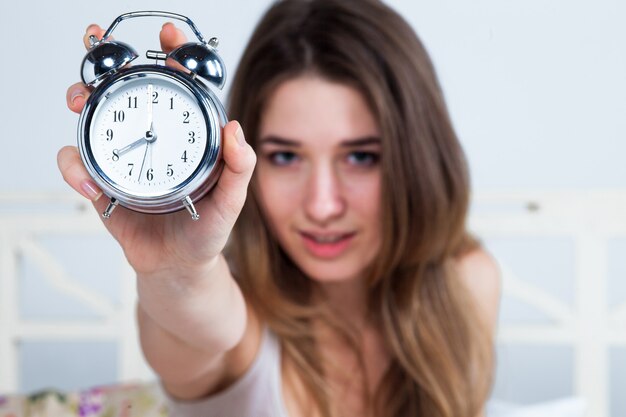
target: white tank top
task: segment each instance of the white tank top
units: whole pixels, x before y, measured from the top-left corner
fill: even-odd
[[[203,399],[191,401],[183,401],[174,399],[161,387],[169,409],[169,416],[174,417],[288,417],[283,399],[281,386],[280,345],[277,336],[267,328],[265,328],[257,355],[251,366],[241,378],[225,390]]]
[[[282,394],[281,361],[280,345],[276,335],[265,327],[257,356],[248,370],[239,380],[222,392],[203,399],[192,401],[185,401],[177,400],[168,395],[159,383],[159,387],[165,398],[170,417],[288,417]],[[511,408],[511,404],[489,401],[486,405],[486,417],[494,417],[521,416],[527,413],[513,413],[505,412],[504,405]]]

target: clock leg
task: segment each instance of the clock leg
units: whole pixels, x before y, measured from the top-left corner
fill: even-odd
[[[190,197],[189,196],[185,196],[183,200],[183,204],[188,211],[190,212],[191,216],[194,221],[198,220],[200,216],[199,215],[196,210]]]
[[[102,214],[102,217],[106,219],[110,218],[112,211],[116,208],[119,203],[118,203],[117,199],[113,198],[111,198],[110,202],[106,209]]]

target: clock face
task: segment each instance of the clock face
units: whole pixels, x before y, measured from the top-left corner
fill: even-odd
[[[157,74],[122,79],[111,86],[94,109],[89,129],[89,148],[96,166],[108,183],[128,194],[145,197],[163,196],[175,190],[194,174],[203,160],[208,142],[207,123],[203,112],[194,94],[184,85],[171,78]]]

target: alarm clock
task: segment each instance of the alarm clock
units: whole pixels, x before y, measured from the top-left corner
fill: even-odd
[[[110,201],[102,216],[108,219],[117,205],[146,214],[162,214],[187,209],[195,221],[200,218],[194,204],[208,192],[216,182],[222,170],[222,129],[227,122],[224,107],[208,85],[221,89],[225,82],[225,66],[217,51],[218,42],[216,38],[206,40],[190,19],[178,14],[160,11],[139,11],[123,14],[116,18],[101,39],[90,36],[90,49],[82,61],[81,77],[84,84],[94,88],[81,113],[78,126],[78,146],[82,160],[88,172]],[[179,20],[187,23],[199,41],[186,43],[168,53],[152,50],[146,51],[146,57],[155,63],[132,66],[128,64],[139,56],[130,45],[111,38],[111,34],[119,23],[127,19],[154,16]],[[164,65],[167,59],[179,64],[180,69]]]

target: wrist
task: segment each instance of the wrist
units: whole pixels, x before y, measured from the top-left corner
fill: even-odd
[[[159,255],[147,257],[143,256],[142,259],[132,260],[127,257],[131,266],[138,277],[146,278],[165,275],[186,277],[191,278],[195,276],[201,276],[213,270],[218,266],[223,255],[219,252],[217,255],[206,257],[196,257],[186,256],[179,254],[172,254],[165,256]]]
[[[178,292],[187,293],[192,291],[196,293],[201,289],[216,280],[213,277],[227,273],[228,268],[222,253],[201,263],[175,262],[145,271],[136,270],[138,290],[141,292],[142,287],[152,287],[156,286],[166,291],[171,290],[174,294]]]

